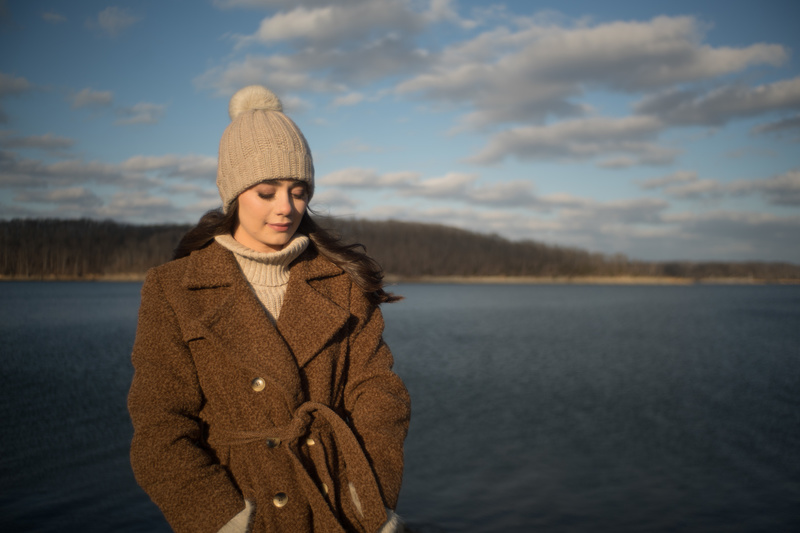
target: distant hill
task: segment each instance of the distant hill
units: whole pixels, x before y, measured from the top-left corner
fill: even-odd
[[[530,241],[514,242],[492,235],[479,234],[446,226],[394,221],[375,221],[344,219],[326,219],[321,222],[339,233],[348,241],[362,243],[390,276],[402,279],[417,279],[427,277],[461,277],[472,278],[501,277],[576,278],[605,277],[713,279],[777,281],[800,281],[800,265],[785,263],[743,262],[654,262],[634,261],[620,255],[606,255]],[[176,245],[189,226],[183,225],[135,225],[93,220],[17,219],[0,223],[0,277],[38,279],[46,278],[85,279],[109,277],[141,277],[147,269],[169,260]]]

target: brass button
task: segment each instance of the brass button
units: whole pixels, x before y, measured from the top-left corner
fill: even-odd
[[[322,491],[324,495],[327,495],[328,493],[328,488],[326,484],[324,483],[322,483]]]
[[[281,442],[280,439],[276,438],[266,438],[266,443],[269,448],[275,448],[279,446]]]
[[[273,499],[273,503],[276,507],[280,508],[284,506],[288,503],[288,497],[285,493],[281,492],[280,492],[275,495]]]
[[[310,446],[316,445],[315,444],[315,440],[312,438],[307,438],[306,440],[306,444]]]
[[[254,391],[259,392],[265,389],[266,383],[264,379],[260,377],[253,379],[252,383],[251,381],[251,386]]]

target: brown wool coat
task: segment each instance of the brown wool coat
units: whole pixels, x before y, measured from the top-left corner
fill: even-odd
[[[132,356],[135,372],[127,403],[135,430],[131,448],[131,460],[136,479],[159,507],[176,532],[215,533],[243,508],[245,498],[256,503],[251,532],[307,532],[377,531],[386,518],[385,507],[396,508],[403,470],[403,444],[410,416],[409,396],[400,379],[392,371],[393,357],[382,339],[383,317],[345,273],[310,247],[290,266],[290,279],[277,325],[269,319],[241,273],[233,255],[216,243],[150,271],[143,286],[138,328]]]

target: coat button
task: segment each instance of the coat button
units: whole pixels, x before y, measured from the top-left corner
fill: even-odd
[[[266,383],[264,379],[260,377],[259,377],[252,380],[251,385],[252,389],[257,392],[264,390]]]
[[[275,448],[279,446],[281,442],[281,440],[277,438],[266,438],[266,443],[269,448]]]
[[[315,440],[312,438],[307,438],[306,440],[306,444],[310,446],[316,445],[315,444]]]
[[[328,495],[329,490],[326,484],[324,483],[323,482],[321,488],[324,495]]]
[[[280,492],[276,494],[275,495],[273,499],[273,503],[276,507],[280,508],[284,506],[288,503],[288,497],[285,493],[281,492]]]

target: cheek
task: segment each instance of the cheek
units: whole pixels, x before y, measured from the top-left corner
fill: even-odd
[[[252,201],[252,199],[248,198],[240,202],[239,209],[239,222],[245,224],[245,225],[257,218],[259,214],[256,203]]]

